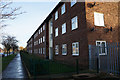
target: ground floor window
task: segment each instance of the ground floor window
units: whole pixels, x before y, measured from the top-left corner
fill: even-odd
[[[96,46],[98,46],[99,51],[99,55],[107,55],[107,50],[106,45],[106,41],[96,41]]]
[[[79,55],[79,42],[75,42],[73,43],[72,44],[72,55]]]
[[[45,54],[45,48],[43,48],[43,54]]]
[[[59,46],[57,44],[55,47],[55,53],[56,55],[59,54],[59,48],[58,50]]]
[[[41,55],[42,53],[42,47],[41,49]]]
[[[40,53],[40,48],[39,50],[39,55]]]
[[[62,55],[67,55],[67,44],[63,44],[62,47]]]

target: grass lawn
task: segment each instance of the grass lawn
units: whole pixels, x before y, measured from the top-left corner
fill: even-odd
[[[5,69],[7,66],[11,61],[12,59],[13,61],[13,58],[17,55],[13,54],[15,55],[10,55],[6,57],[2,57],[2,71],[5,70]]]

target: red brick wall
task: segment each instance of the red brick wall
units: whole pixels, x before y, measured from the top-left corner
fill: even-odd
[[[103,2],[105,3],[101,2],[97,2],[95,6],[92,8],[87,7],[88,2],[87,4],[86,2],[86,18],[87,22],[88,34],[88,44],[95,44],[95,41],[98,40],[104,40],[108,42],[118,42],[118,3],[112,2]],[[98,27],[94,25],[94,12],[96,12],[103,13],[104,15],[104,19],[105,27]],[[113,30],[106,33],[105,30],[105,28],[110,28],[111,26]],[[90,28],[94,27],[95,29],[96,30],[92,32],[91,33]],[[93,2],[92,3],[93,5]]]
[[[61,13],[61,6],[58,10],[59,15],[57,20],[54,19],[54,14],[53,17],[53,26],[54,34],[55,34],[55,28],[58,27],[58,37],[53,37],[54,45],[55,48],[55,45],[59,45],[59,55],[55,55],[55,51],[54,54],[54,59],[57,60],[61,60],[65,62],[74,63],[75,63],[76,59],[79,59],[79,63],[81,68],[88,68],[88,50],[87,31],[86,27],[87,29],[85,22],[86,22],[85,13],[86,15],[85,10],[85,3],[77,3],[73,6],[71,8],[70,3],[65,3],[66,7],[66,11],[62,16]],[[79,42],[79,56],[73,56],[72,53],[72,43],[74,42]],[[76,16],[77,16],[78,16],[78,28],[74,30],[71,30],[71,19]],[[67,55],[65,56],[62,55],[62,44],[67,44]],[[65,23],[66,21],[66,30],[67,30],[65,34],[62,34],[62,24]],[[52,35],[54,36],[56,35],[54,35]]]

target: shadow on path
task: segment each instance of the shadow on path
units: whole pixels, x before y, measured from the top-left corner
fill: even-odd
[[[3,70],[2,77],[3,79],[8,78],[14,78],[12,79],[19,78],[28,78],[28,76],[26,71],[22,63],[21,59],[20,54],[17,54],[16,56],[10,63],[4,71]]]

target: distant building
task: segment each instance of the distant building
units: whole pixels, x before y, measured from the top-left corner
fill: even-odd
[[[3,53],[4,51],[1,47],[0,49],[0,53]]]

